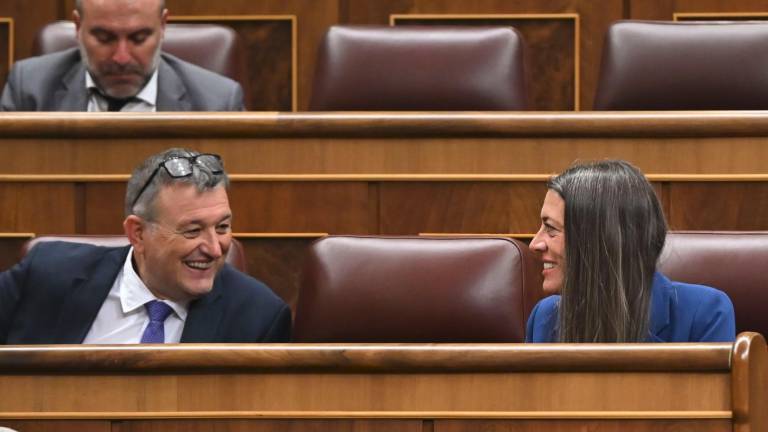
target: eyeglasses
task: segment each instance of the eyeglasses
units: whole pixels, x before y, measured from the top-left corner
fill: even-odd
[[[223,167],[223,163],[220,156],[215,154],[199,154],[192,156],[172,156],[159,163],[142,187],[132,203],[131,208],[132,210],[143,193],[152,182],[161,167],[165,169],[169,176],[173,178],[180,178],[192,175],[195,164],[209,169],[214,174],[221,174],[224,172]]]

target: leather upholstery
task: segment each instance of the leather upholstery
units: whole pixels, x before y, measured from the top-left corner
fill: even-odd
[[[242,83],[246,81],[244,77],[244,55],[239,36],[232,28],[213,24],[179,24],[167,23],[163,46],[163,50],[184,60]],[[36,37],[33,48],[33,55],[48,54],[77,46],[75,27],[74,23],[70,21],[58,21],[49,24],[42,28]]]
[[[523,41],[518,32],[510,27],[475,27],[411,26],[395,27],[373,26],[332,26],[321,43],[310,106],[310,110],[521,110],[527,108],[523,61]]]
[[[594,110],[705,110],[728,109],[768,109],[768,23],[750,22],[681,22],[618,21],[609,28],[605,41],[599,82],[594,105]]]
[[[115,247],[128,246],[129,242],[127,237],[123,235],[46,235],[33,238],[27,242],[22,246],[21,255],[23,258],[37,243],[52,241],[61,241],[91,244],[100,246]],[[233,237],[228,254],[225,261],[242,272],[246,273],[246,263],[243,245]]]
[[[317,240],[310,248],[305,263],[294,323],[294,340],[305,342],[524,342],[526,318],[541,295],[541,264],[522,242],[506,238],[474,237],[447,238],[443,237],[375,237],[331,236]]]
[[[708,285],[719,289],[728,294],[734,306],[737,332],[754,331],[768,335],[768,275],[768,231],[762,232],[670,232],[663,252],[659,262],[659,269],[671,279],[683,282]]]

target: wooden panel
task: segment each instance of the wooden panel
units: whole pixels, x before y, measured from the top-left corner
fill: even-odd
[[[528,96],[531,109],[557,111],[577,110],[578,92],[578,56],[576,51],[579,45],[579,34],[578,15],[571,14],[547,15],[532,15],[486,16],[479,17],[471,16],[442,17],[438,15],[423,17],[419,16],[399,15],[393,17],[394,25],[409,25],[512,26],[521,33],[525,44],[525,61]]]
[[[700,230],[768,230],[768,183],[758,182],[708,183],[692,182],[690,183],[673,183],[670,187],[670,210],[667,216],[671,229]]]
[[[259,238],[237,237],[244,245],[248,273],[254,277],[264,282],[295,311],[299,291],[301,270],[308,245],[316,239],[312,237],[291,238],[277,237]]]
[[[551,372],[486,373],[431,373],[347,374],[306,372],[300,375],[279,373],[265,374],[230,373],[226,374],[114,374],[93,376],[87,375],[31,375],[17,374],[0,376],[0,386],[14,390],[14,397],[0,400],[0,414],[33,410],[51,415],[78,411],[97,412],[147,412],[177,411],[186,413],[227,412],[346,412],[387,411],[432,412],[494,412],[498,415],[508,412],[641,411],[728,411],[730,407],[730,383],[728,374],[714,373],[562,372],[553,376]]]
[[[167,0],[167,6],[171,15],[198,16],[219,16],[294,15],[298,26],[296,36],[298,61],[297,70],[297,90],[298,110],[307,109],[319,41],[329,26],[338,22],[338,0],[228,0],[224,2],[211,2],[207,0]],[[262,27],[258,30],[251,26],[246,39],[251,43],[263,45],[255,46],[250,55],[260,62],[262,70],[257,72],[259,77],[269,83],[284,82],[285,70],[283,60],[275,57],[284,55],[285,51],[284,26],[278,28]],[[282,104],[285,89],[271,89],[258,84],[258,88],[268,91],[270,99],[279,96]]]
[[[732,430],[731,422],[727,419],[699,420],[666,420],[658,419],[636,420],[539,420],[527,419],[513,422],[496,420],[435,420],[434,432],[459,432],[472,431],[495,432],[584,432],[611,432],[619,430],[623,432],[638,432],[642,431],[655,432],[682,432],[689,431],[712,432],[718,431],[723,432]]]
[[[421,422],[414,420],[259,420],[186,420],[148,421],[127,421],[119,423],[113,432],[203,432],[211,431],[224,432],[343,432],[421,432]]]
[[[0,117],[0,150],[14,155],[14,163],[0,168],[0,174],[128,174],[145,156],[175,146],[192,146],[198,150],[221,153],[232,174],[447,174],[466,175],[547,174],[560,171],[577,159],[621,158],[633,162],[649,174],[765,174],[765,161],[768,157],[768,115],[762,112],[670,112],[666,113],[587,113],[565,114],[519,113],[373,113],[325,114],[189,113],[182,116],[171,113],[137,114],[119,113],[9,113]]]
[[[368,206],[373,204],[368,202],[368,184],[363,182],[232,182],[229,197],[234,216],[233,221],[234,230],[240,232],[318,232],[351,234],[368,232]]]
[[[231,184],[229,198],[234,217],[234,231],[239,232],[257,232],[261,233],[278,232],[368,233],[368,206],[376,203],[368,203],[368,182],[250,182],[236,181]],[[124,216],[125,182],[93,182],[85,185],[85,234],[121,234]]]
[[[14,20],[13,52],[15,60],[30,57],[34,38],[40,28],[49,23],[58,19],[70,19],[72,9],[66,9],[62,7],[63,0],[2,0],[0,4],[0,17],[8,17]],[[0,25],[0,45],[7,46],[8,40],[2,36],[3,32]],[[0,85],[4,85],[5,80],[1,79]]]
[[[246,59],[245,68],[246,82],[242,83],[244,88],[246,109],[257,111],[296,111],[295,96],[296,86],[294,72],[294,63],[296,47],[294,37],[296,24],[293,17],[247,16],[213,16],[193,16],[171,17],[171,22],[202,22],[218,24],[231,27],[238,33],[243,43],[243,53]]]
[[[0,206],[3,210],[0,214],[0,232],[33,232],[38,234],[59,233],[74,233],[76,223],[75,204],[75,188],[73,184],[59,183],[29,183],[25,184],[9,183],[0,183]]]
[[[95,234],[123,234],[122,223],[124,219],[124,201],[126,190],[126,182],[90,182],[83,184],[85,198],[83,203],[84,223],[81,229],[70,233]],[[69,234],[67,231],[58,234]]]
[[[519,182],[513,183],[491,182],[412,182],[408,183],[396,182],[388,182],[380,184],[380,233],[397,235],[427,233],[532,233],[537,231],[540,223],[538,215],[546,188],[542,182]]]
[[[729,0],[725,1],[721,0],[629,0],[631,4],[631,19],[639,19],[672,20],[677,13],[693,13],[697,14],[716,13],[722,13],[725,20],[733,18],[738,18],[738,14],[743,14],[768,12],[765,2],[760,0]]]
[[[98,420],[68,420],[64,421],[58,420],[0,420],[0,426],[8,427],[16,430],[20,432],[49,432],[54,430],[57,432],[112,432],[112,425],[110,421]]]
[[[4,271],[17,263],[20,258],[20,252],[22,247],[25,242],[32,238],[31,232],[29,236],[21,234],[17,235],[4,235],[0,236],[0,271]]]
[[[13,19],[0,17],[0,87],[1,89],[4,85],[13,60],[13,51],[14,27]]]

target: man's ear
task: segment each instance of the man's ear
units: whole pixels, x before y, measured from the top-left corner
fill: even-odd
[[[168,9],[163,9],[163,11],[161,13],[161,27],[163,30],[164,31],[165,30],[169,14]]]
[[[123,225],[124,231],[129,241],[134,248],[134,250],[140,253],[143,252],[144,241],[144,237],[146,233],[146,224],[144,220],[138,216],[134,215],[130,215],[124,220]]]
[[[75,25],[76,30],[76,34],[79,40],[80,26],[81,28],[81,17],[79,12],[75,9],[72,13],[72,18]]]

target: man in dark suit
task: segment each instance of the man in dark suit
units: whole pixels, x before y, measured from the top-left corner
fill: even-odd
[[[161,51],[162,42],[168,14],[164,0],[77,0],[73,14],[79,47],[56,53],[35,57],[17,62],[12,69],[0,100],[0,111],[230,111],[243,109],[243,93],[239,83],[186,62]]]
[[[128,184],[126,196],[124,229],[131,246],[115,248],[60,242],[40,243],[33,248],[21,263],[0,275],[0,344],[224,342],[286,342],[290,336],[291,315],[288,306],[260,282],[236,270],[224,262],[231,243],[231,215],[227,194],[228,179],[219,156],[180,149],[171,149],[149,158],[135,170]]]

